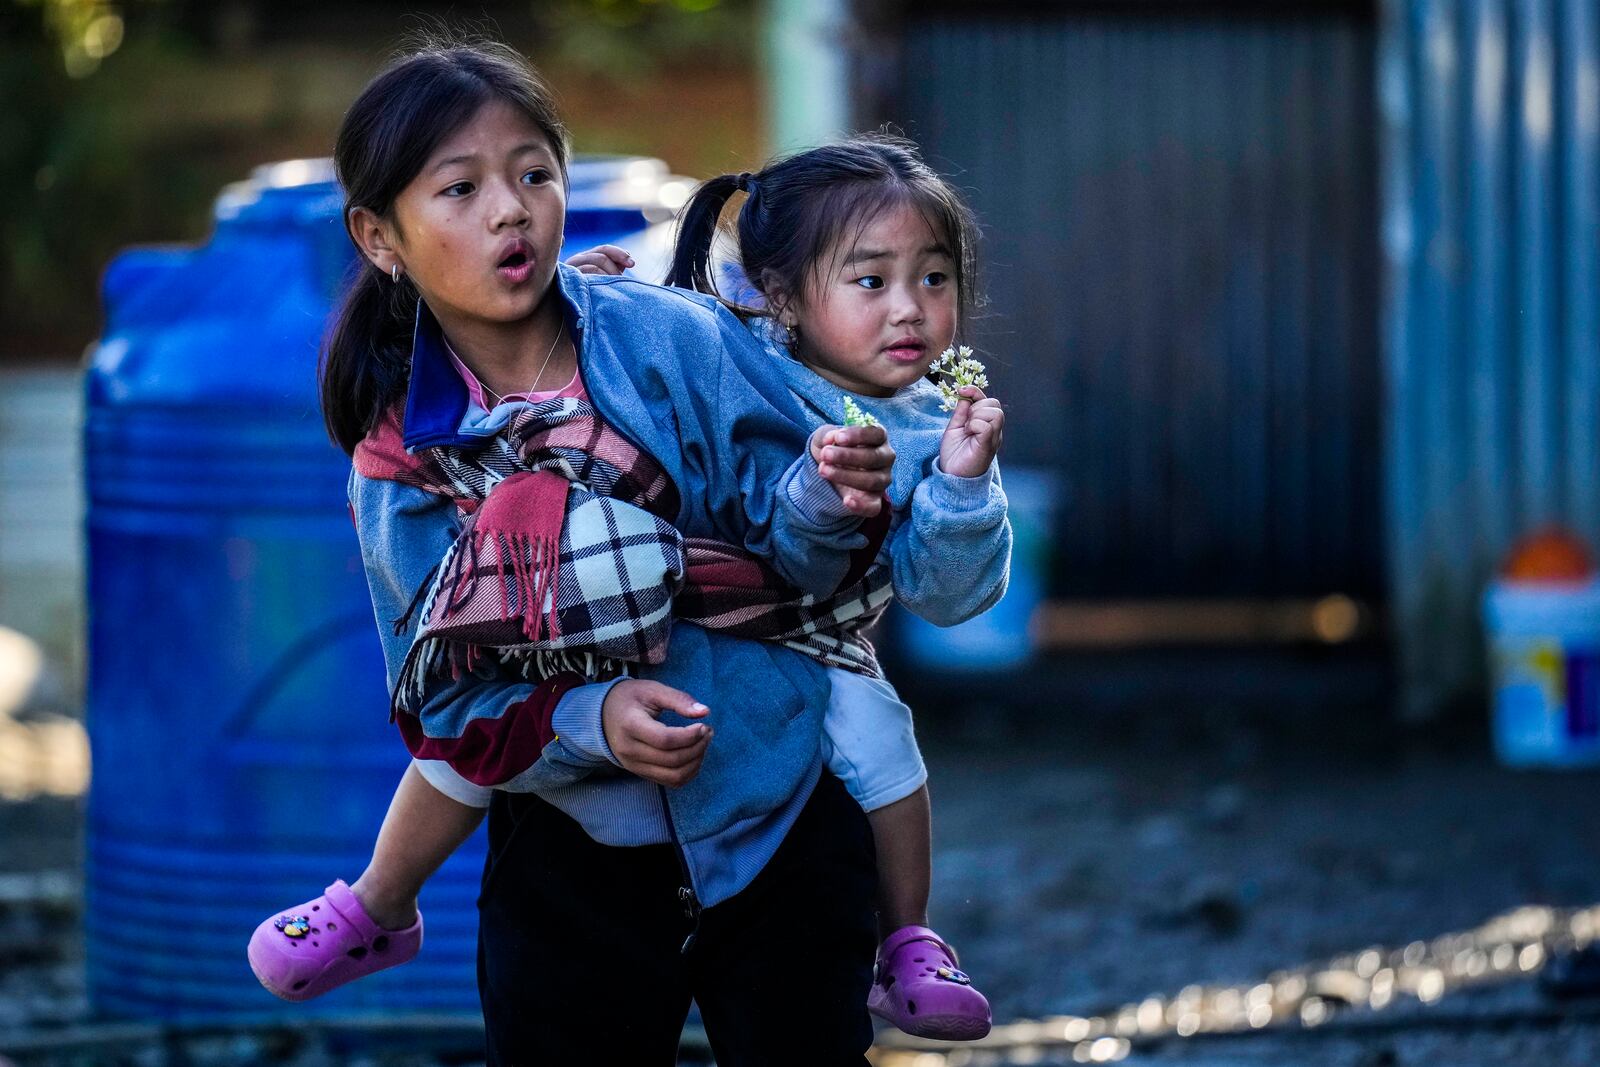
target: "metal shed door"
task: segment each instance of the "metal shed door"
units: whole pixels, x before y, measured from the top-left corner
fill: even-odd
[[[1065,490],[1055,549],[1055,592],[1078,597],[1301,597],[1340,591],[1368,599],[1380,593],[1377,181],[1370,11],[1349,14],[1196,16],[1092,14],[971,18],[923,15],[907,26],[891,118],[922,144],[933,163],[967,190],[985,228],[982,283],[990,303],[971,332],[988,354],[991,379],[1012,410],[1005,463],[1047,466],[1061,474]]]

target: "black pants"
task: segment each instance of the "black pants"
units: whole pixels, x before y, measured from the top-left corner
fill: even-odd
[[[684,881],[678,859],[667,844],[623,849],[596,844],[571,818],[533,795],[496,793],[489,817],[490,848],[480,906],[478,970],[490,1065],[672,1067],[691,998],[697,1002],[719,1067],[862,1067],[873,1034],[865,1007],[876,940],[873,911],[876,882],[874,849],[866,817],[836,778],[826,773],[772,860],[744,892],[701,913],[694,945],[684,954],[680,948],[693,926],[678,897]]]

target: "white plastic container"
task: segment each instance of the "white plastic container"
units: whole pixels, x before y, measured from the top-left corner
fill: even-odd
[[[1484,620],[1491,665],[1493,736],[1497,755],[1505,765],[1519,767],[1568,767],[1600,764],[1600,579],[1567,583],[1500,580],[1492,583],[1485,595]]]

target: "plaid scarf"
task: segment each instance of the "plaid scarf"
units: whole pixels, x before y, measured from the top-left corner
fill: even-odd
[[[683,535],[670,524],[680,505],[679,493],[660,464],[609,426],[585,399],[567,397],[527,405],[513,415],[506,429],[475,450],[442,445],[406,453],[399,408],[392,409],[355,452],[355,467],[362,476],[399,481],[454,500],[462,517],[461,533],[394,627],[401,634],[420,609],[418,632],[395,689],[393,712],[419,710],[429,677],[484,671],[488,678],[503,664],[532,681],[570,670],[592,679],[626,673],[626,663],[660,663],[665,657],[672,616],[739,637],[774,641],[832,666],[881,677],[872,644],[860,633],[893,598],[888,567],[858,566],[841,589],[826,597],[800,594],[765,562],[739,546]]]

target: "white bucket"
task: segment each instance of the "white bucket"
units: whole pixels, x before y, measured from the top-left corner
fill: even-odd
[[[1600,579],[1574,583],[1493,582],[1485,595],[1484,620],[1491,661],[1493,734],[1498,759],[1511,767],[1600,765]]]

